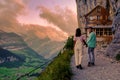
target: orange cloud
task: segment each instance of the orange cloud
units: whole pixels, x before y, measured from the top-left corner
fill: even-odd
[[[57,41],[62,41],[66,40],[68,36],[65,32],[57,30],[54,28],[50,27],[46,27],[38,25],[24,25],[23,27],[25,28],[23,29],[27,31],[24,31],[25,33],[26,34],[30,32],[31,33],[35,35],[41,39],[47,38],[47,36],[50,40]],[[29,36],[30,36],[30,35],[29,34]]]
[[[52,28],[48,26],[46,27],[38,25],[24,25],[22,26],[17,20],[17,16],[24,12],[24,10],[26,7],[24,3],[27,3],[22,1],[24,0],[1,0],[0,3],[0,30],[2,30],[8,32],[14,32],[22,36],[25,35],[30,35],[26,37],[28,37],[32,36],[36,36],[41,39],[48,37],[50,39],[54,41],[62,41],[66,39],[68,35],[63,31],[57,30],[54,28]],[[66,21],[64,24],[65,19],[64,21],[62,20],[58,20],[60,21],[54,21],[54,23],[52,24],[61,24],[63,23],[63,27],[65,24],[67,27]],[[50,11],[46,9],[42,8],[42,9],[46,11],[42,11],[47,13],[47,15],[51,15],[52,13],[49,14]],[[63,16],[59,14],[60,15],[56,14],[55,17],[56,18],[53,20],[57,20],[55,19]],[[58,9],[60,8],[56,8],[56,10]],[[70,13],[72,13],[71,11]],[[61,26],[62,26],[62,25],[59,25]],[[26,39],[28,38],[24,38]],[[47,11],[49,12],[46,12]],[[69,31],[69,28],[68,29]],[[32,35],[33,34],[35,35]]]
[[[18,23],[17,19],[16,19],[19,14],[21,14],[24,9],[25,6],[22,2],[22,0],[1,0],[0,3],[0,29],[4,29],[6,31],[19,31],[18,28],[20,26],[22,26]]]
[[[68,8],[64,9],[63,9],[58,6],[55,7],[54,11],[44,6],[41,6],[39,7],[41,12],[40,15],[40,17],[46,19],[48,22],[53,24],[57,26],[64,31],[70,34],[71,35],[72,34],[73,36],[74,32],[74,31],[77,26],[77,18],[75,13],[74,13],[69,9]]]

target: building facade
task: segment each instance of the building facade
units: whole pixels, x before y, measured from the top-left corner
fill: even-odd
[[[104,7],[97,5],[99,6],[96,6],[93,10],[92,9],[89,13],[85,14],[84,19],[85,17],[85,33],[86,31],[88,37],[89,32],[88,34],[87,28],[89,27],[93,27],[94,32],[96,33],[98,43],[99,42],[105,42],[110,43],[112,40],[113,35],[112,34],[112,25],[111,27],[112,23],[112,22],[109,18],[109,13]]]
[[[113,22],[112,24],[112,20],[113,20],[117,10],[118,9],[120,4],[120,0],[74,0],[76,1],[77,11],[78,26],[82,31],[82,33],[87,33],[87,37],[88,36],[87,27],[91,26],[94,27],[94,30],[97,36],[97,41],[100,42],[106,42],[110,43],[113,38],[112,30],[111,30]]]

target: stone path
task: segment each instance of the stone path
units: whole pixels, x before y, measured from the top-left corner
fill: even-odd
[[[72,80],[120,80],[120,63],[118,63],[109,59],[110,58],[106,58],[103,53],[105,52],[97,50],[95,52],[96,56],[95,54],[96,58],[96,62],[95,65],[97,66],[91,67],[87,67],[88,60],[88,56],[86,51],[85,54],[83,55],[82,66],[85,68],[82,70],[80,70],[75,67],[74,58],[74,56],[72,57],[71,62],[71,66],[73,73]]]

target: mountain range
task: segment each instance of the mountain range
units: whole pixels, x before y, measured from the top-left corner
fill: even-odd
[[[5,80],[5,79],[8,80],[9,77],[9,80],[14,80],[18,77],[30,71],[35,68],[37,67],[35,66],[39,66],[46,62],[48,60],[46,59],[35,51],[28,46],[22,38],[22,37],[17,34],[10,32],[12,33],[3,32],[5,31],[0,31],[0,72],[1,76],[0,74],[0,79]],[[37,71],[40,72],[40,70]],[[42,69],[41,67],[40,69]]]
[[[58,52],[62,49],[64,45],[65,39],[67,39],[65,35],[60,31],[56,30],[53,28],[44,27],[37,25],[25,25],[23,28],[25,29],[20,33],[22,34],[20,34],[28,46],[32,48],[34,50],[39,54],[43,56],[45,57],[43,58],[50,59],[51,59],[56,56]]]
[[[47,37],[42,39],[35,35],[34,32],[35,31],[28,32],[28,34],[25,34],[19,35],[13,32],[5,32],[1,30],[0,33],[0,75],[0,79],[7,79],[14,80],[18,77],[30,71],[35,69],[35,68],[40,66],[54,57],[55,57],[62,48],[64,43],[63,41],[54,41]],[[37,70],[37,73],[41,72],[39,71],[44,67],[42,67]],[[47,65],[46,63],[45,65]]]

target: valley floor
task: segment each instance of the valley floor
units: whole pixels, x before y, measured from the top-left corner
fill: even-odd
[[[105,52],[104,50],[100,50],[96,49],[95,51],[95,55],[96,59],[95,66],[91,67],[89,67],[87,66],[88,62],[88,55],[86,51],[83,56],[82,65],[84,68],[83,70],[80,70],[75,67],[74,58],[74,56],[72,57],[71,62],[71,66],[73,74],[72,79],[73,80],[120,80],[120,63],[117,63],[117,62],[106,57],[105,58],[104,52]],[[87,51],[87,49],[84,50]]]

